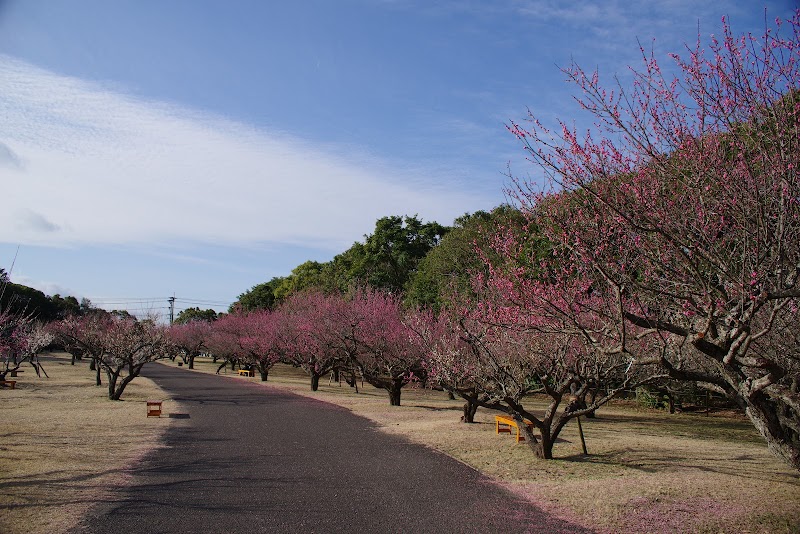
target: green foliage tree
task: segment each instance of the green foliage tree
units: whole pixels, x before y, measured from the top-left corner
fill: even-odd
[[[175,324],[185,324],[196,321],[211,322],[215,321],[217,318],[217,314],[215,310],[209,309],[202,310],[197,307],[192,307],[180,311],[174,321]]]
[[[112,316],[119,319],[129,320],[133,320],[136,318],[129,311],[125,310],[116,310],[116,309],[109,312]]]
[[[83,297],[80,302],[80,314],[84,314],[97,311],[97,308],[93,304],[90,299]]]
[[[50,299],[55,310],[56,315],[61,318],[71,315],[76,315],[81,313],[81,306],[77,299],[73,296],[60,297],[60,294],[54,294]]]
[[[63,297],[59,294],[48,296],[41,291],[24,285],[12,283],[9,275],[4,269],[0,269],[0,308],[15,314],[21,314],[45,322],[61,319],[70,315],[79,315],[90,311],[93,307],[88,299],[83,299],[79,302],[77,298],[70,295]]]
[[[347,250],[337,255],[329,262],[323,265],[323,273],[321,278],[322,284],[322,290],[327,293],[336,293],[343,294],[347,292],[355,283],[354,275],[356,263],[360,262],[364,254],[363,249],[363,244],[356,242]]]
[[[365,243],[356,243],[337,260],[346,270],[350,282],[359,282],[374,288],[400,294],[416,270],[420,261],[437,245],[450,229],[435,222],[424,223],[416,217],[389,216],[379,219],[376,224],[374,233],[365,237]]]
[[[274,277],[268,282],[255,285],[249,290],[239,295],[237,301],[232,304],[229,308],[230,313],[239,310],[245,312],[260,309],[273,309],[276,303],[275,294],[275,290],[280,286],[285,277]]]
[[[452,301],[455,294],[466,295],[471,292],[472,276],[478,272],[485,272],[487,268],[485,260],[493,254],[491,241],[496,229],[505,228],[509,231],[520,229],[526,225],[526,219],[520,211],[510,205],[501,205],[490,212],[482,211],[463,215],[455,220],[453,227],[441,240],[439,244],[431,249],[419,263],[417,269],[407,284],[405,303],[412,306],[427,307],[438,313],[444,304]]]
[[[239,296],[238,300],[230,306],[229,312],[237,310],[273,309],[292,294],[309,289],[317,289],[327,294],[345,294],[354,287],[365,286],[401,294],[422,260],[430,250],[437,246],[450,229],[435,222],[424,223],[415,216],[388,216],[378,220],[373,234],[364,236],[364,243],[356,242],[347,250],[337,255],[330,262],[307,261],[297,266],[288,277],[276,277],[268,282],[257,285]]]
[[[311,288],[321,288],[325,285],[323,281],[324,277],[324,264],[311,260],[303,263],[293,269],[290,275],[282,279],[273,292],[276,303],[282,302],[289,296],[294,293]]]
[[[42,292],[30,287],[13,283],[9,281],[4,284],[2,294],[0,294],[0,308],[14,314],[19,314],[32,317],[44,321],[49,321],[55,319],[58,315],[59,308],[55,303]]]

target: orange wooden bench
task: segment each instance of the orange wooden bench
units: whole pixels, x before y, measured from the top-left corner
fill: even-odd
[[[496,434],[503,433],[507,433],[511,434],[511,429],[512,427],[516,429],[516,441],[519,442],[525,441],[525,437],[521,435],[519,427],[516,421],[511,416],[497,415],[495,416],[496,430]],[[533,423],[526,420],[525,423],[528,428],[533,428]]]
[[[0,381],[0,386],[7,386],[11,389],[15,389],[16,381],[10,380],[4,380]]]
[[[254,371],[250,371],[241,369],[239,370],[238,371],[238,375],[241,376],[246,376],[250,377],[254,376]]]

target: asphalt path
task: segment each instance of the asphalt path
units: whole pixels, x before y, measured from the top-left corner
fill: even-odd
[[[340,407],[261,384],[152,364],[142,372],[180,402],[189,418],[176,421],[165,434],[165,444],[131,468],[127,484],[116,489],[109,499],[93,507],[75,533],[199,533],[304,532],[587,532],[577,526],[555,519],[497,486],[475,470],[436,451],[378,431],[377,425]]]

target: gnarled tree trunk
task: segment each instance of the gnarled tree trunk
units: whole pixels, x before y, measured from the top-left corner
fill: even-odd
[[[800,418],[788,403],[784,404],[776,402],[765,394],[759,392],[746,399],[745,412],[756,428],[766,441],[770,451],[777,456],[785,461],[795,469],[800,470]]]
[[[474,423],[474,419],[476,412],[478,408],[478,404],[472,399],[466,399],[467,401],[463,406],[462,422],[467,423]]]

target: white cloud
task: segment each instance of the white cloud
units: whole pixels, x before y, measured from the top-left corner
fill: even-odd
[[[136,99],[93,83],[54,74],[0,54],[0,115],[5,119],[0,134],[0,177],[7,209],[0,211],[0,242],[57,246],[123,243],[174,243],[182,241],[244,245],[255,243],[291,243],[340,250],[369,231],[378,217],[390,214],[412,214],[446,223],[463,212],[488,207],[481,198],[449,190],[446,184],[432,184],[418,171],[395,171],[391,163],[362,155],[356,150],[333,146],[323,147],[277,132],[266,132],[247,125],[176,106]]]

